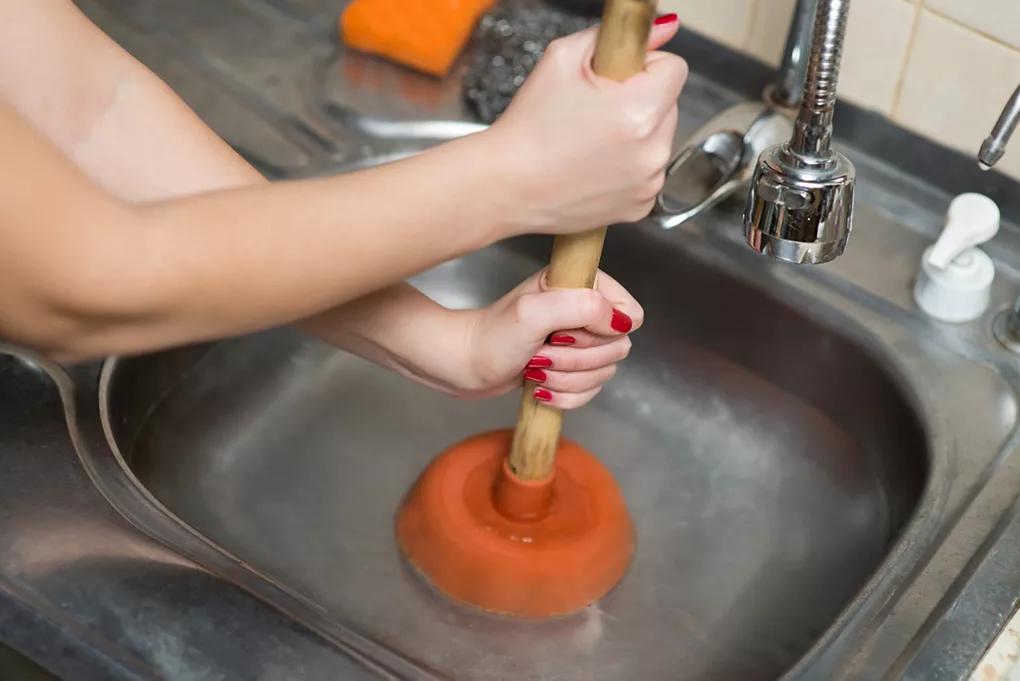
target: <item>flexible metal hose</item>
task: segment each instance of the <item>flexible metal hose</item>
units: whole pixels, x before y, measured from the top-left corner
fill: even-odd
[[[818,6],[812,43],[803,95],[790,147],[794,153],[810,158],[827,157],[830,145],[840,63],[850,0],[822,0]]]

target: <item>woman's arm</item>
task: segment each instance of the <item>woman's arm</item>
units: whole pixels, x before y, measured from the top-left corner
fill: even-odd
[[[641,209],[646,202],[644,169],[662,165],[649,154],[671,135],[672,104],[683,80],[683,64],[662,55],[651,62],[646,80],[629,96],[616,83],[584,83],[585,73],[570,72],[588,60],[592,36],[578,36],[560,43],[530,91],[531,109],[542,108],[541,132],[563,145],[555,127],[573,127],[580,117],[589,136],[601,138],[602,146],[581,139],[563,148],[566,163],[537,165],[526,104],[496,131],[435,150],[416,159],[341,179],[288,184],[258,191],[248,189],[141,207],[127,205],[94,188],[8,110],[0,116],[0,139],[19,138],[0,180],[13,199],[0,215],[0,238],[10,247],[0,257],[0,284],[13,302],[0,310],[0,334],[76,359],[110,352],[136,352],[288,322],[344,302],[440,261],[501,237],[529,229],[559,231],[596,223]],[[64,54],[63,66],[83,64],[83,74],[55,77],[56,85],[27,91],[11,86],[20,70],[0,70],[0,91],[93,178],[121,197],[138,200],[260,182],[257,174],[209,130],[149,72],[117,48],[103,47],[75,10],[53,24],[85,32],[83,43],[115,60],[92,69],[85,54]],[[609,170],[562,191],[545,179],[584,169],[591,176],[591,159],[578,151],[602,150]],[[588,105],[564,93],[558,117],[543,94],[582,84]],[[330,338],[362,337],[359,328],[344,329],[345,310],[331,315]],[[401,285],[391,293],[413,301],[422,316],[437,306]],[[30,58],[22,64],[36,84],[48,81]],[[145,136],[160,127],[177,133],[166,150],[167,136]],[[145,150],[145,165],[132,165],[130,150]],[[55,10],[55,0],[41,0],[40,12]],[[46,176],[43,185],[26,186],[24,179]],[[658,43],[668,38],[675,25],[653,36]],[[146,110],[160,123],[139,125]],[[35,247],[41,238],[53,246],[44,252]],[[163,146],[147,147],[143,143],[162,138]],[[0,7],[9,17],[15,2]]]
[[[79,166],[94,181],[117,197],[130,201],[147,201],[263,182],[261,175],[225,143],[160,79],[108,37],[68,0],[0,1],[0,100],[9,104]]]
[[[7,27],[19,27],[18,34],[35,36],[30,40],[10,39],[0,44],[0,93],[93,179],[115,195],[128,200],[160,200],[219,189],[264,184],[265,179],[199,119],[184,102],[153,73],[104,34],[68,0],[38,0],[32,3],[0,4],[0,16]],[[462,319],[402,282],[361,299],[318,315],[305,326],[308,330],[327,329],[330,342],[438,388],[456,392],[459,388],[426,377],[413,358],[416,348],[392,329],[394,319],[412,319],[443,337],[436,341],[445,344]],[[48,87],[22,87],[25,82],[41,82]]]
[[[145,205],[125,204],[96,188],[78,169],[6,107],[0,111],[0,139],[4,140],[6,161],[0,167],[0,289],[5,293],[0,325],[2,335],[66,358],[133,352],[240,333],[296,321],[384,287],[446,259],[477,249],[509,232],[496,203],[486,197],[488,185],[500,182],[481,161],[487,153],[482,139],[467,138],[395,164],[343,177],[233,189]]]

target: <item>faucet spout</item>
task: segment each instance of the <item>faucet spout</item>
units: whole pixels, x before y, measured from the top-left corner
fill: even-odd
[[[787,36],[777,82],[769,88],[765,98],[774,105],[787,108],[795,108],[801,100],[807,68],[808,57],[812,41],[814,20],[819,0],[797,0],[796,5]]]
[[[802,99],[791,140],[767,149],[760,155],[744,212],[745,236],[750,246],[760,252],[785,261],[797,263],[824,263],[843,254],[852,226],[855,169],[849,159],[831,148],[831,143],[838,77],[850,0],[820,0],[815,14],[812,41]]]
[[[1004,154],[1007,145],[1012,135],[1020,122],[1020,86],[1018,86],[1004,108],[991,133],[981,145],[978,157],[980,167],[984,170],[990,170]]]

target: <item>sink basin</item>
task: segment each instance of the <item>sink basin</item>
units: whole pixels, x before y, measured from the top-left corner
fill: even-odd
[[[426,586],[400,559],[393,536],[394,510],[420,471],[444,447],[479,430],[512,425],[518,397],[468,403],[439,395],[294,331],[283,330],[107,363],[101,397],[108,441],[135,478],[165,509],[252,577],[246,587],[272,603],[285,593],[308,606],[307,625],[359,640],[367,665],[393,655],[417,678],[498,679],[775,679],[789,669],[813,646],[876,571],[917,508],[931,471],[929,439],[909,391],[878,350],[853,333],[855,322],[833,311],[817,316],[756,286],[736,268],[711,263],[691,249],[664,248],[662,235],[645,228],[619,229],[611,233],[603,266],[628,286],[646,307],[647,323],[636,335],[634,350],[616,378],[590,406],[567,415],[565,432],[601,457],[617,477],[637,526],[637,555],[619,587],[579,614],[547,621],[525,621],[491,615],[449,602]],[[527,238],[508,242],[430,270],[415,281],[432,297],[453,307],[485,305],[538,268],[547,256],[547,240]]]

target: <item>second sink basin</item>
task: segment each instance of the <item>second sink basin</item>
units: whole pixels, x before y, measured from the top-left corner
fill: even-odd
[[[513,425],[518,395],[475,403],[446,398],[296,332],[285,330],[108,363],[104,377],[106,428],[112,444],[140,482],[174,515],[259,576],[253,590],[273,602],[272,585],[295,594],[335,625],[404,660],[419,678],[495,679],[772,679],[783,674],[813,645],[876,570],[917,507],[930,471],[928,437],[907,388],[888,370],[880,352],[845,332],[854,322],[817,319],[759,289],[740,276],[678,248],[664,248],[650,231],[635,228],[612,233],[603,266],[632,290],[646,308],[647,324],[636,334],[633,355],[593,405],[567,415],[565,432],[601,457],[617,477],[637,526],[637,554],[627,576],[608,596],[577,615],[549,621],[523,621],[493,616],[451,603],[432,591],[402,562],[393,537],[394,510],[424,465],[445,447],[480,430]],[[454,307],[484,305],[542,266],[548,241],[524,238],[436,267],[415,282],[437,300]]]

